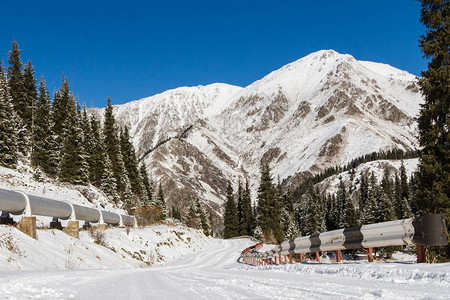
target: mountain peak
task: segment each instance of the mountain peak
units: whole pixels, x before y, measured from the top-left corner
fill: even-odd
[[[306,174],[315,174],[328,167],[343,164],[355,158],[375,151],[396,149],[409,150],[417,147],[414,118],[418,112],[422,98],[413,75],[384,64],[360,61],[347,54],[341,54],[333,50],[320,50],[282,67],[244,88],[221,83],[174,89],[114,108],[119,123],[129,125],[134,144],[147,167],[157,181],[161,181],[164,188],[171,192],[167,195],[169,204],[178,203],[187,206],[192,199],[201,198],[214,210],[219,213],[229,178],[235,183],[248,179],[255,194],[260,163],[270,163],[274,175],[294,186]]]

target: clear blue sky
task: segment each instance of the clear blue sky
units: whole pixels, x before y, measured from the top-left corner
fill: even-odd
[[[34,1],[2,1],[2,14],[0,18],[0,56],[6,62],[12,39],[17,40],[21,49],[23,62],[30,59],[35,67],[37,78],[44,74],[51,92],[60,85],[63,72],[67,76],[73,92],[89,106],[101,107],[105,105],[106,97],[110,96],[114,105],[150,96],[175,87],[202,85],[219,82],[245,86],[286,64],[320,49],[333,49],[339,52],[353,55],[356,59],[383,62],[417,75],[427,66],[418,46],[418,40],[426,29],[419,23],[420,3],[412,0],[376,0],[304,1],[300,0],[284,1],[245,0],[207,1],[173,1],[169,0],[151,1],[86,1],[82,0]]]

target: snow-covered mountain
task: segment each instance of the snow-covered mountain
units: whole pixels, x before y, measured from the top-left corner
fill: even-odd
[[[169,202],[180,204],[184,207],[192,199],[198,196],[214,210],[220,213],[228,179],[235,184],[240,180],[249,179],[254,194],[256,190],[261,162],[270,162],[274,177],[285,181],[286,185],[295,186],[306,176],[316,173],[328,167],[348,162],[352,159],[375,151],[394,149],[410,150],[418,147],[415,119],[422,99],[415,76],[384,64],[356,60],[351,55],[343,55],[331,50],[316,52],[285,66],[244,88],[223,84],[213,84],[206,86],[182,87],[153,96],[114,107],[114,112],[120,123],[128,125],[139,155],[156,181],[161,181]]]

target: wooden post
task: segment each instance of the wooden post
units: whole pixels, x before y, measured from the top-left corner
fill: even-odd
[[[300,262],[303,262],[303,257],[302,253],[299,253]]]
[[[425,249],[424,245],[418,245],[417,243],[416,247],[417,257],[417,263],[424,263],[426,262],[425,253]]]
[[[282,264],[281,253],[279,256],[279,264]]]
[[[289,254],[289,259],[291,265],[293,263],[292,254]]]
[[[16,224],[16,227],[21,231],[31,237],[35,239],[37,239],[36,222],[36,217],[22,217],[21,221]]]
[[[341,262],[341,252],[342,251],[338,250],[336,252],[336,262]]]
[[[372,247],[369,247],[368,250],[368,262],[373,262],[374,260],[373,253],[372,255],[373,251]]]
[[[319,252],[316,252],[316,258],[317,262],[320,262],[320,256]]]

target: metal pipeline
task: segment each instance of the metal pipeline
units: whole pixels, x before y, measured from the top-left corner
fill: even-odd
[[[95,223],[100,222],[103,218],[103,222],[114,225],[119,225],[122,218],[123,225],[130,226],[136,225],[134,217],[126,215],[120,215],[116,213],[96,209],[46,198],[38,196],[28,195],[21,192],[13,191],[4,189],[0,189],[0,211],[10,213],[16,215],[21,215],[27,210],[33,215],[54,217],[65,220],[72,218],[79,220]],[[29,211],[27,208],[27,203],[29,200]]]

